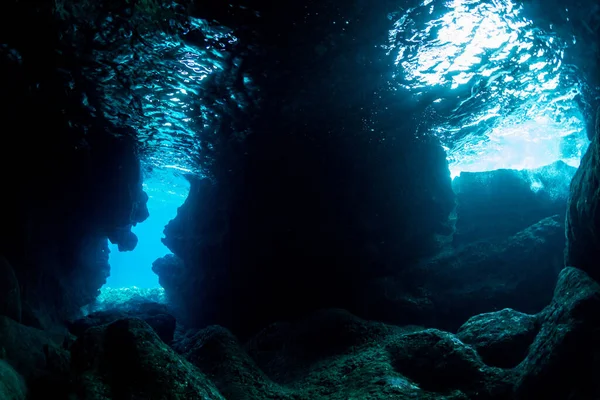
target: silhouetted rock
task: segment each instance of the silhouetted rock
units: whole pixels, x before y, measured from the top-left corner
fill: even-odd
[[[392,364],[396,370],[409,378],[426,390],[442,392],[458,389],[464,392],[472,398],[500,398],[509,394],[512,388],[508,374],[496,368],[486,366],[473,348],[463,343],[450,333],[432,329],[406,334],[396,339],[388,348],[392,358]]]
[[[0,254],[0,315],[4,315],[13,319],[18,322],[21,322],[21,317],[22,315],[20,289],[19,284],[12,267],[4,257]]]
[[[230,400],[244,399],[248,400],[275,399],[296,399],[292,391],[271,381],[243,349],[236,338],[226,329],[218,326],[212,326],[199,331],[179,344],[176,348],[186,359],[196,366],[204,373],[211,378],[224,397]]]
[[[534,340],[539,328],[537,316],[521,313],[508,308],[499,311],[477,315],[472,317],[463,325],[459,329],[456,335],[461,341],[472,346],[478,353],[487,365],[505,368],[511,368],[517,366],[526,357],[530,345]]]
[[[154,261],[152,265],[152,270],[159,278],[159,284],[164,288],[170,303],[174,305],[174,307],[181,307],[186,308],[183,303],[187,293],[192,290],[190,286],[194,283],[186,280],[187,274],[185,270],[185,266],[182,260],[174,254],[168,254]]]
[[[30,390],[29,396],[33,399],[53,397],[60,398],[65,398],[69,388],[69,355],[47,332],[22,325],[7,317],[0,316],[0,358],[8,362],[19,374],[23,376]]]
[[[132,241],[126,242],[115,236],[116,232],[125,232],[125,238],[132,239],[131,226],[141,221],[145,214],[147,196],[142,191],[140,165],[132,139],[118,138],[93,130],[94,121],[90,119],[90,132],[85,144],[71,145],[68,138],[53,138],[57,143],[37,142],[31,137],[32,145],[23,146],[29,153],[23,156],[31,169],[45,172],[37,175],[34,186],[7,176],[5,182],[13,194],[0,212],[0,251],[13,267],[20,286],[23,309],[27,309],[25,322],[34,326],[48,327],[59,326],[63,320],[77,315],[81,307],[93,300],[109,275],[108,250],[107,237],[112,237],[114,243],[126,244],[130,250]],[[49,121],[45,129],[64,130],[56,125],[67,121]],[[3,166],[6,158],[0,157],[1,169],[5,171],[9,167]],[[41,130],[31,126],[32,131]]]
[[[518,367],[519,381],[517,387],[517,399],[552,398],[596,399],[600,397],[600,383],[597,378],[600,372],[600,343],[597,338],[600,327],[600,285],[585,272],[579,269],[568,267],[561,271],[551,304],[540,313],[541,328],[530,348],[527,357]]]
[[[462,172],[460,176],[453,180],[453,187],[457,196],[456,219],[456,231],[454,235],[454,245],[459,246],[470,242],[493,238],[504,239],[547,217],[557,215],[564,216],[569,192],[569,183],[576,170],[560,160],[550,165],[532,170],[514,170],[506,169],[484,172]]]
[[[545,219],[502,241],[483,240],[443,252],[437,256],[417,264],[396,275],[380,279],[370,286],[365,286],[362,299],[365,310],[363,314],[372,318],[400,324],[420,324],[455,331],[469,318],[478,314],[509,308],[533,314],[539,312],[550,302],[557,277],[562,265],[564,242],[564,230],[562,217],[554,216]]]
[[[170,298],[182,305],[181,320],[190,326],[222,325],[245,337],[261,329],[264,325],[283,318],[294,317],[325,307],[338,307],[359,313],[356,295],[364,281],[401,269],[412,260],[436,251],[435,235],[441,232],[448,233],[445,225],[453,204],[449,173],[442,148],[434,143],[406,143],[411,152],[403,158],[398,156],[395,148],[376,147],[369,154],[327,153],[306,138],[284,138],[285,157],[267,157],[268,149],[258,149],[238,182],[231,183],[192,179],[188,198],[178,210],[178,216],[166,225],[164,243],[184,263],[161,262],[154,267]],[[348,178],[351,174],[346,167],[356,171],[360,177]],[[302,161],[310,153],[309,163]]]
[[[565,254],[565,264],[583,269],[596,280],[600,281],[600,146],[600,106],[596,112],[596,123],[595,134],[571,183],[571,192],[568,204],[566,228],[567,246]]]
[[[176,326],[176,319],[170,315],[166,306],[158,303],[140,303],[134,302],[129,304],[124,304],[120,307],[98,311],[89,314],[85,317],[74,321],[69,324],[69,329],[75,336],[82,336],[85,332],[89,328],[110,323],[123,318],[138,318],[145,321],[158,335],[166,344],[170,343],[173,339]]]
[[[121,319],[110,324],[91,328],[72,346],[72,363],[77,385],[77,395],[81,398],[96,400],[111,398],[158,398],[162,399],[219,400],[224,398],[207,378],[202,373],[164,344],[148,324],[139,319]]]

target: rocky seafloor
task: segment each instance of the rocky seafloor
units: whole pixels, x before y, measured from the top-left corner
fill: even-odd
[[[84,330],[73,329],[79,337],[70,336],[61,344],[42,330],[24,326],[7,317],[0,317],[0,343],[3,359],[0,392],[4,399],[25,399],[24,378],[32,396],[89,399],[466,399],[596,398],[600,388],[596,378],[599,372],[598,345],[600,285],[580,269],[569,267],[561,271],[552,302],[539,313],[526,314],[510,309],[476,315],[465,322],[456,333],[416,326],[396,326],[361,319],[343,310],[335,309],[321,310],[297,321],[274,323],[247,341],[242,343],[227,329],[217,326],[174,334],[176,325],[165,323],[166,314],[129,316],[119,315],[92,323]]]
[[[417,268],[427,278],[420,298],[389,303],[385,318],[391,319],[389,309],[398,311],[397,323],[385,323],[361,318],[343,309],[325,308],[294,319],[271,323],[243,340],[221,325],[190,329],[177,324],[168,304],[153,302],[137,292],[126,302],[123,295],[103,295],[104,302],[84,317],[68,322],[69,333],[29,327],[19,322],[20,300],[12,291],[3,290],[3,314],[0,318],[1,395],[3,399],[49,398],[82,399],[485,399],[596,399],[600,394],[600,312],[600,284],[583,267],[556,267],[556,254],[562,255],[565,242],[563,221],[557,217],[547,217],[502,240],[479,240],[414,265],[407,273],[414,275]],[[590,184],[585,169],[594,158],[588,155],[573,181],[569,202],[572,212],[587,213],[590,208],[578,208],[574,204],[599,204],[595,192],[582,201],[578,184]],[[541,306],[538,292],[533,305],[527,296],[514,295],[544,278],[556,282],[545,306]],[[478,314],[479,309],[503,303],[509,297],[519,308],[539,311],[527,313],[508,307]],[[584,241],[567,240],[566,255],[582,254],[579,245],[589,246],[591,238]],[[2,260],[4,288],[12,273],[9,262]],[[578,222],[569,215],[567,225],[574,233]],[[509,272],[512,264],[513,273],[494,273],[493,266]],[[455,328],[438,329],[435,325]],[[534,269],[545,264],[543,271]],[[391,286],[401,294],[399,286]]]

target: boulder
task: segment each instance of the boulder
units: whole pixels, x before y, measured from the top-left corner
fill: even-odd
[[[270,380],[243,349],[237,339],[227,329],[217,326],[212,326],[199,331],[179,346],[184,357],[208,376],[212,377],[215,384],[225,398],[233,400],[238,399],[252,400],[271,399],[291,399],[295,398],[289,389],[277,384]]]
[[[505,368],[512,368],[519,364],[526,356],[530,345],[533,341],[539,328],[537,317],[507,308],[496,312],[480,314],[472,317],[463,325],[459,329],[456,336],[463,342],[472,346],[478,353],[487,365]]]
[[[146,322],[136,318],[119,319],[108,325],[97,326],[87,330],[72,347],[72,365],[76,383],[76,392],[78,397],[93,400],[120,398],[140,398],[206,400],[223,400],[224,398],[206,376],[167,346]]]
[[[173,339],[176,326],[176,319],[168,311],[165,305],[157,303],[129,303],[123,307],[107,309],[90,313],[86,317],[73,321],[69,323],[69,329],[71,333],[77,336],[82,336],[88,328],[111,323],[122,318],[138,318],[144,320],[158,335],[163,342],[170,343]]]
[[[69,353],[49,336],[47,332],[20,324],[8,317],[0,316],[0,356],[7,362],[24,378],[30,389],[30,398],[45,398],[42,396],[55,396],[59,398],[65,398],[69,385]]]
[[[473,348],[463,343],[454,334],[433,329],[429,329],[418,332],[410,333],[400,337],[387,347],[392,359],[392,364],[396,370],[420,385],[423,389],[442,392],[458,389],[468,394],[474,394],[496,398],[501,398],[508,395],[512,389],[508,374],[497,368],[486,366]]]

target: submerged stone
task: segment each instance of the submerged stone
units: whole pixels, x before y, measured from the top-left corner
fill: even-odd
[[[298,398],[293,390],[277,384],[267,377],[264,372],[260,370],[252,358],[245,352],[235,336],[226,329],[218,326],[212,326],[201,330],[180,344],[178,348],[186,359],[199,368],[202,372],[211,377],[216,386],[227,399],[259,400],[264,399],[293,399]]]
[[[30,390],[30,398],[35,399],[50,396],[61,398],[67,395],[69,375],[69,354],[45,331],[23,325],[7,317],[0,316],[0,358],[8,362],[26,381]]]
[[[144,320],[158,335],[165,343],[170,343],[173,339],[176,326],[176,319],[169,312],[165,304],[146,302],[129,302],[122,307],[109,308],[89,314],[85,317],[68,323],[70,332],[77,336],[82,336],[88,328],[111,323],[122,318],[138,318]]]
[[[396,339],[388,348],[392,358],[392,363],[397,371],[410,378],[425,389],[440,392],[458,389],[467,394],[492,397],[501,398],[510,392],[512,388],[508,375],[498,369],[486,366],[473,348],[463,343],[453,334],[433,329],[428,329],[421,331],[404,335]]]
[[[459,328],[456,336],[463,342],[472,345],[487,365],[505,368],[512,368],[519,364],[526,356],[529,346],[533,341],[538,330],[537,317],[507,308],[499,311],[482,314],[471,317],[466,323]]]
[[[117,320],[111,324],[90,328],[72,347],[72,363],[77,385],[76,389],[78,397],[92,400],[123,398],[153,398],[160,399],[223,400],[224,398],[206,376],[164,344],[148,324],[138,318]]]

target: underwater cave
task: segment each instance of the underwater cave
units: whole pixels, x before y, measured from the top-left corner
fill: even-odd
[[[451,0],[246,2],[41,0],[36,3],[8,0],[0,17],[0,90],[9,101],[1,110],[4,128],[0,154],[4,206],[0,210],[0,400],[210,399],[242,400],[453,399],[600,399],[600,165],[600,5],[594,0]]]
[[[152,270],[152,265],[155,260],[171,253],[162,242],[164,228],[171,219],[175,218],[178,209],[185,201],[189,187],[188,181],[179,173],[167,170],[155,170],[144,176],[143,190],[148,194],[147,206],[149,214],[148,219],[133,227],[131,231],[137,236],[138,240],[136,247],[132,251],[120,252],[117,244],[110,244],[109,251],[110,276],[101,290],[101,299],[109,298],[111,293],[116,296],[120,293],[127,300],[127,294],[131,292],[140,292],[139,295],[149,294],[153,292],[157,295],[161,293],[158,277]]]

